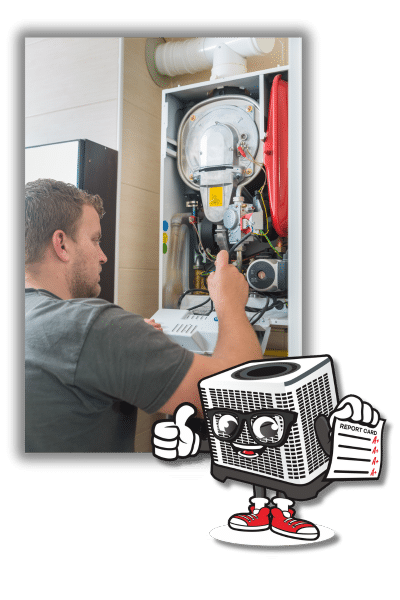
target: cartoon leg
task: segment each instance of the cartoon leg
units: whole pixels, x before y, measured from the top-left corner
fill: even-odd
[[[253,486],[254,496],[249,499],[250,504],[248,513],[238,513],[230,517],[228,524],[230,528],[240,531],[260,531],[269,529],[270,525],[269,518],[270,510],[267,506],[269,502],[268,494],[269,490],[260,486]]]
[[[274,497],[271,502],[276,506],[271,509],[271,530],[278,534],[288,537],[306,540],[317,540],[320,534],[318,529],[313,523],[293,518],[295,511],[289,507],[295,504],[291,499]]]

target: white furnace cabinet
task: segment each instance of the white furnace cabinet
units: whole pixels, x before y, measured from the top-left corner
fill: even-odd
[[[287,335],[287,347],[280,355],[298,356],[302,354],[302,234],[301,227],[302,205],[302,112],[301,39],[289,38],[289,65],[227,78],[164,90],[162,99],[160,249],[159,310],[154,316],[169,337],[194,352],[209,354],[213,353],[218,333],[218,319],[207,294],[207,279],[218,251],[224,248],[230,252],[230,257],[249,282],[249,297],[246,310],[266,357],[271,332],[284,331]],[[272,89],[279,79],[286,86],[286,125],[273,123]],[[280,159],[273,168],[275,180],[268,178],[267,157],[280,150],[268,150],[267,140],[274,134],[281,147]],[[282,211],[286,202],[286,229],[282,232],[273,211]],[[286,201],[281,190],[286,186]]]

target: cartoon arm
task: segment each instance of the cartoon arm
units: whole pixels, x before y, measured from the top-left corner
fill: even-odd
[[[188,403],[183,403],[177,407],[171,420],[159,420],[153,425],[152,434],[152,452],[155,457],[165,460],[173,460],[190,456],[194,456],[198,454],[200,447],[200,436],[191,429],[187,424],[188,419],[196,414],[197,410],[194,406]]]
[[[362,423],[366,425],[375,426],[378,424],[380,417],[379,412],[372,407],[369,403],[365,402],[357,396],[353,395],[348,395],[341,400],[333,411],[329,416],[329,421],[324,415],[320,415],[315,421],[315,428],[318,439],[322,448],[327,455],[330,455],[331,447],[331,435],[335,419],[346,420]]]

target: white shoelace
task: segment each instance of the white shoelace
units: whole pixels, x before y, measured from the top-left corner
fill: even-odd
[[[294,519],[288,518],[287,518],[283,521],[288,524],[291,525],[294,529],[297,524],[301,524],[303,522]]]
[[[256,520],[254,519],[258,518],[258,514],[255,515],[253,514],[250,515],[248,514],[246,515],[242,515],[245,519],[250,521],[251,520]]]

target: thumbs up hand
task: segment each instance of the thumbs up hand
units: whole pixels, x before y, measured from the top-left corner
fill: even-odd
[[[188,403],[183,403],[176,409],[172,420],[162,420],[158,421],[153,425],[152,434],[152,452],[155,457],[165,460],[174,460],[185,457],[198,455],[200,445],[200,439],[199,435],[194,433],[186,424],[188,419],[196,414],[196,408],[192,405]]]

